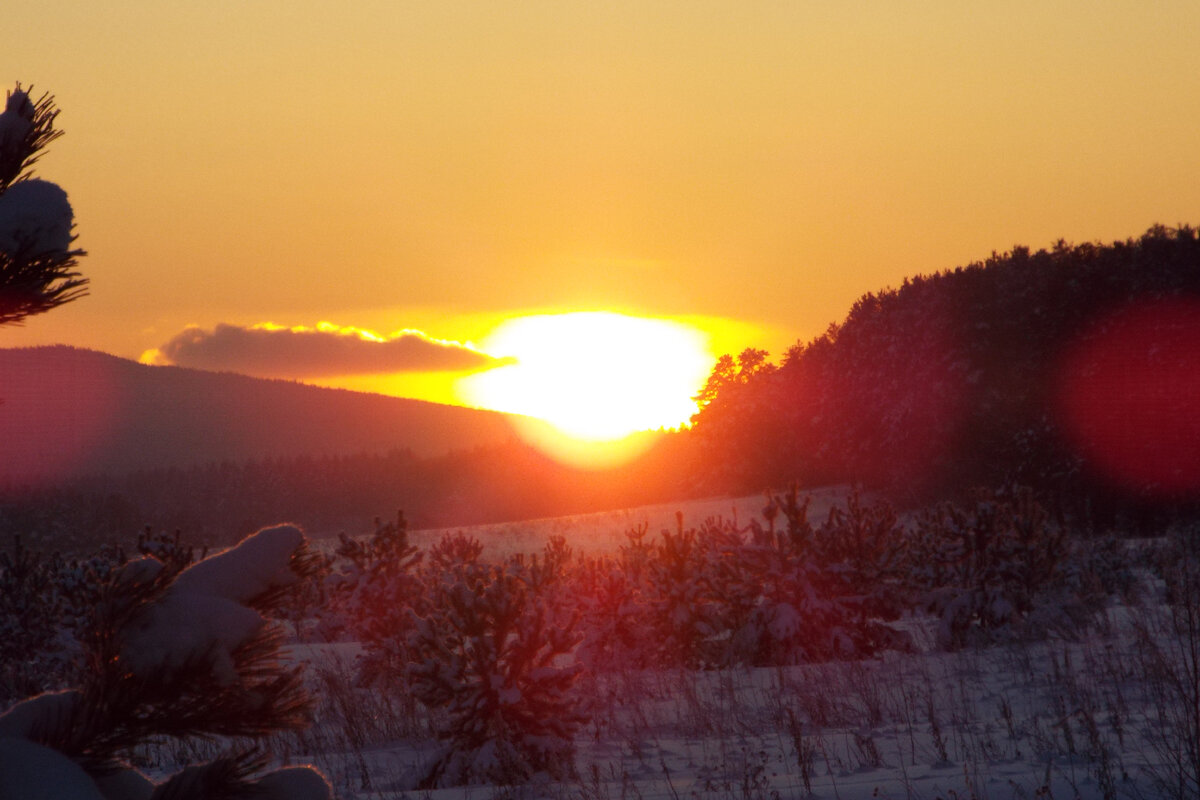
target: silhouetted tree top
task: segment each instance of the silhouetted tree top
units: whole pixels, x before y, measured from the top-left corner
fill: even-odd
[[[48,145],[63,134],[54,127],[58,112],[52,96],[44,94],[35,101],[18,81],[14,90],[7,93],[5,109],[0,115],[0,325],[21,324],[26,317],[45,312],[83,296],[88,282],[76,269],[78,257],[85,255],[84,251],[70,248],[73,242],[73,213],[65,192],[56,184],[34,177],[32,169]]]
[[[739,485],[710,487],[725,490],[785,485],[794,480],[810,483],[854,481],[899,491],[905,496],[939,494],[975,484],[998,485],[1013,481],[1086,499],[1094,506],[1116,493],[1151,498],[1159,487],[1127,482],[1114,487],[1074,443],[1062,403],[1066,359],[1078,344],[1097,338],[1126,309],[1173,303],[1200,310],[1200,236],[1194,228],[1156,225],[1138,237],[1106,244],[1060,242],[1038,251],[1022,246],[965,266],[905,279],[900,287],[865,294],[855,302],[844,319],[810,342],[799,342],[786,353],[778,368],[770,368],[758,354],[741,368],[732,357],[722,358],[704,390],[692,430],[710,456]],[[1169,396],[1184,396],[1182,377],[1196,366],[1195,361],[1162,371],[1160,388]],[[1128,344],[1130,363],[1166,358],[1147,345]],[[1116,401],[1100,396],[1100,405]]]
[[[728,395],[734,391],[734,387],[747,384],[754,378],[760,375],[769,375],[777,368],[768,361],[769,352],[760,349],[747,348],[735,359],[729,354],[722,355],[718,360],[705,385],[694,399],[701,410],[719,398],[728,399]]]

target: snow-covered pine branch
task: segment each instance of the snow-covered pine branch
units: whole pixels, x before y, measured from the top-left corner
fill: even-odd
[[[88,281],[77,272],[78,259],[85,251],[72,249],[74,217],[66,192],[54,183],[33,177],[32,168],[48,144],[63,134],[54,127],[58,111],[51,96],[45,93],[35,102],[19,82],[7,95],[5,109],[0,115],[0,325],[21,323],[26,317],[50,310],[84,295]]]
[[[135,748],[155,738],[258,737],[306,725],[310,703],[298,670],[280,663],[281,631],[261,615],[284,590],[303,579],[309,562],[304,534],[293,525],[281,525],[259,531],[232,548],[185,567],[183,561],[163,562],[149,556],[132,561],[113,574],[84,643],[89,670],[79,687],[25,699],[0,716],[0,800],[71,797],[116,800],[165,800],[227,796],[251,790],[261,797],[328,800],[332,792],[316,770],[292,768],[255,777],[265,765],[243,754],[188,768],[157,786],[127,763]]]

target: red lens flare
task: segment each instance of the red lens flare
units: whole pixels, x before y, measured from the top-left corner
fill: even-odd
[[[1193,494],[1200,490],[1200,299],[1174,299],[1135,303],[1097,321],[1067,350],[1059,377],[1058,397],[1061,420],[1069,438],[1087,463],[1116,483],[1138,490],[1165,495]]]

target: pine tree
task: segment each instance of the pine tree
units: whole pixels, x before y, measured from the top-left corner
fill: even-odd
[[[579,641],[573,616],[565,618],[557,606],[533,588],[539,581],[530,567],[519,564],[490,565],[467,561],[449,567],[431,589],[436,599],[428,616],[416,619],[408,644],[413,658],[409,672],[413,692],[425,706],[446,711],[439,735],[447,745],[421,785],[423,789],[479,781],[507,784],[522,783],[541,771],[561,780],[573,775],[573,734],[585,719],[570,691],[580,672],[579,666],[560,663]]]
[[[1028,487],[1010,487],[1004,490],[976,490],[973,502],[966,504],[942,503],[919,514],[906,546],[908,580],[923,598],[924,610],[939,616],[938,645],[955,650],[973,642],[985,642],[1003,638],[1043,636],[1055,625],[1081,626],[1094,610],[1087,597],[1068,597],[1063,591],[1072,585],[1070,546],[1064,527],[1053,523]],[[1058,621],[1038,611],[1048,606],[1058,610]]]
[[[330,787],[315,770],[294,768],[262,774],[266,760],[247,750],[187,768],[157,786],[128,763],[139,746],[164,737],[181,740],[210,739],[221,736],[258,738],[307,725],[310,702],[297,669],[279,663],[282,633],[262,616],[284,602],[289,589],[311,574],[317,561],[309,552],[300,529],[285,525],[261,530],[234,547],[187,566],[186,558],[160,560],[149,555],[129,562],[114,572],[97,604],[95,619],[83,639],[87,670],[78,686],[29,698],[0,715],[0,800],[34,797],[104,798],[108,800],[179,800],[247,796],[323,800],[330,797]]]
[[[33,177],[32,168],[48,145],[63,134],[54,127],[59,112],[52,96],[45,94],[35,101],[18,82],[15,89],[7,94],[5,110],[0,115],[0,325],[21,324],[26,317],[48,311],[85,295],[88,281],[76,271],[78,257],[85,255],[84,251],[72,248],[73,213],[65,192],[56,184]]]

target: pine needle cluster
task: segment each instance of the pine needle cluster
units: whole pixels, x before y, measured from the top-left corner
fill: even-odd
[[[88,280],[78,272],[78,258],[86,254],[83,250],[46,245],[37,234],[18,228],[0,232],[0,285],[0,325],[21,324],[26,317],[46,312],[85,295]],[[32,87],[25,89],[19,83],[7,95],[6,108],[0,118],[0,185],[0,199],[12,188],[33,179],[33,168],[49,145],[64,133],[55,127],[59,111],[52,96],[44,93],[36,101],[31,98]]]

